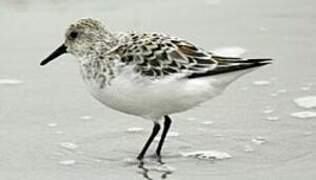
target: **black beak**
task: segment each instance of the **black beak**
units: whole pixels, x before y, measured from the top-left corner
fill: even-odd
[[[67,52],[67,47],[63,44],[59,47],[51,54],[39,64],[42,66],[48,63],[61,55]]]

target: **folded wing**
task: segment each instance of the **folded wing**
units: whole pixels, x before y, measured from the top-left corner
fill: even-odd
[[[176,74],[180,74],[184,78],[196,78],[214,75],[256,67],[268,64],[270,63],[271,59],[246,59],[225,57],[217,56],[198,47],[187,41],[161,34],[151,33],[153,34],[140,34],[132,33],[128,35],[128,40],[118,48],[118,53],[120,54],[122,62],[135,65],[135,71],[140,74],[147,77],[162,78]]]

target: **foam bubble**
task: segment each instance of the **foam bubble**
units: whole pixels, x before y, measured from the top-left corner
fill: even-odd
[[[58,164],[65,165],[72,165],[76,164],[76,161],[74,160],[63,160],[58,162],[60,163]]]
[[[46,125],[49,127],[55,127],[59,124],[55,123],[50,123]]]
[[[269,85],[272,83],[270,81],[264,80],[257,80],[259,81],[254,81],[253,84],[259,86],[264,86]]]
[[[200,150],[202,151],[198,151],[183,153],[181,153],[182,156],[187,157],[191,157],[199,159],[216,160],[222,160],[231,158],[233,157],[229,154],[225,152],[222,152],[214,150],[204,151],[206,150]]]
[[[294,102],[299,106],[305,108],[315,108],[316,106],[316,96],[304,96],[306,97],[302,97],[294,99]]]
[[[263,137],[257,136],[259,137],[254,138],[251,140],[254,144],[259,145],[265,144],[267,141],[267,139]]]
[[[277,116],[269,116],[265,118],[267,119],[265,120],[272,121],[277,121],[281,119]]]
[[[0,85],[18,85],[24,83],[20,80],[14,79],[0,79]]]
[[[296,112],[291,114],[291,116],[302,119],[306,119],[315,118],[316,116],[316,112],[310,111],[303,111],[299,112]]]
[[[144,129],[140,127],[130,127],[132,128],[128,128],[126,131],[130,133],[133,133],[140,132],[144,131]]]
[[[211,125],[215,122],[211,121],[203,121],[205,122],[201,122],[201,124],[206,125]]]
[[[78,117],[82,120],[89,120],[93,119],[93,117],[88,115],[86,115]]]
[[[78,145],[75,144],[70,142],[62,142],[64,143],[60,143],[60,146],[64,148],[73,150],[74,149],[78,148]]]
[[[274,112],[274,110],[272,109],[265,109],[263,112],[263,113],[268,114],[270,114]]]

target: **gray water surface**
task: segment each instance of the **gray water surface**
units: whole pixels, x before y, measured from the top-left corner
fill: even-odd
[[[1,24],[0,47],[0,180],[49,180],[152,179],[296,179],[316,179],[316,138],[315,134],[316,124],[316,117],[300,118],[291,116],[292,113],[305,111],[316,112],[315,108],[307,109],[296,105],[293,100],[300,97],[315,96],[316,36],[315,10],[316,2],[311,0],[296,1],[292,0],[184,0],[163,1],[153,0],[128,1],[48,0],[1,0],[0,5],[0,20]],[[70,23],[81,17],[93,17],[104,21],[110,29],[117,31],[148,31],[163,32],[185,38],[207,49],[238,47],[248,50],[245,57],[274,57],[275,63],[248,74],[232,84],[221,96],[208,102],[197,108],[181,114],[173,115],[174,123],[171,129],[173,136],[168,137],[163,153],[164,166],[160,165],[148,156],[144,167],[138,167],[134,160],[151,131],[152,123],[148,121],[116,112],[105,107],[92,98],[86,90],[79,74],[78,65],[73,57],[66,55],[43,68],[39,66],[39,62],[62,43],[64,31]],[[205,157],[185,157],[180,154],[199,150],[216,151],[229,154],[231,158],[219,160]],[[153,153],[155,143],[147,154]]]

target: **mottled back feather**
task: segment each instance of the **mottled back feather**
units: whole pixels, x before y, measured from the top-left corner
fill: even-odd
[[[121,55],[121,61],[128,64],[135,64],[135,71],[143,75],[157,78],[166,76],[177,73],[183,73],[189,75],[193,73],[202,73],[210,70],[216,67],[217,63],[208,52],[201,49],[186,41],[161,34],[154,33],[150,34],[140,34],[132,33],[128,35],[128,40],[117,49],[117,53]]]
[[[271,59],[243,59],[239,58],[225,57],[214,55],[212,53],[199,48],[187,41],[177,38],[168,36],[163,34],[151,33],[135,34],[137,33],[131,33],[124,36],[124,42],[117,48],[116,52],[121,57],[121,61],[127,64],[135,65],[135,71],[140,74],[147,77],[160,78],[172,75],[178,73],[183,75],[183,77],[194,78],[212,75],[234,71],[250,68],[267,64]]]

